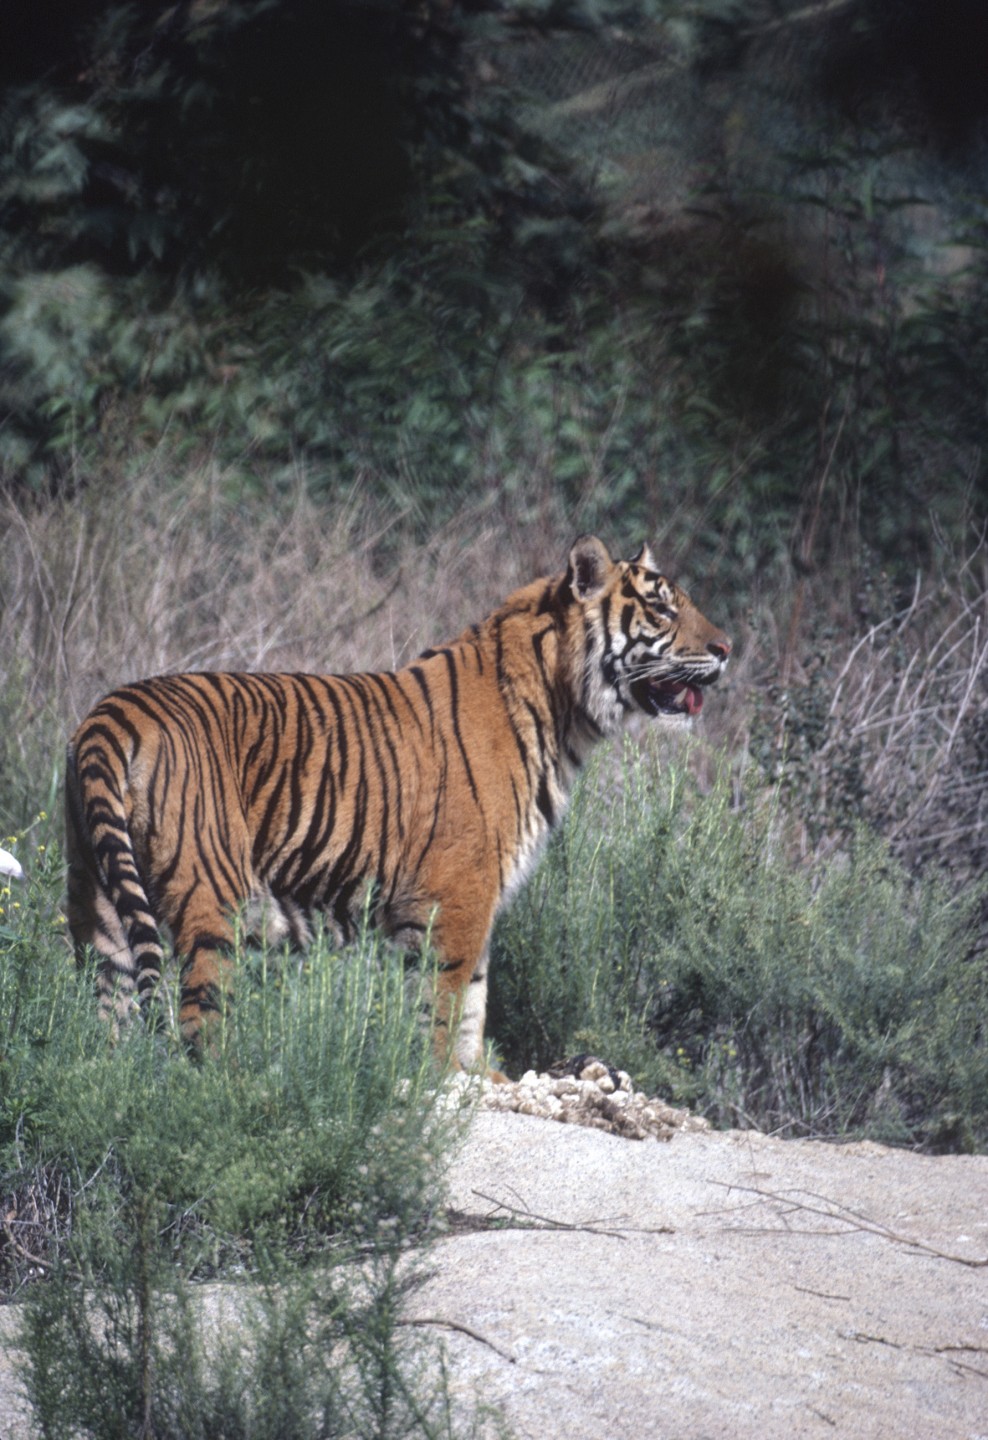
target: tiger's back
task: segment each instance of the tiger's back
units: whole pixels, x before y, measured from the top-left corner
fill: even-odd
[[[489,934],[497,908],[524,878],[565,805],[572,779],[592,746],[636,710],[691,715],[726,661],[729,644],[656,569],[646,549],[632,562],[613,562],[599,541],[587,536],[573,547],[565,574],[533,582],[453,642],[394,672],[347,675],[192,674],[160,677],[120,688],[97,705],[72,738],[67,769],[68,913],[78,953],[97,952],[101,1011],[119,1018],[151,996],[160,978],[163,956],[159,926],[166,925],[182,965],[181,1024],[194,1045],[230,987],[231,945],[238,916],[246,915],[267,938],[307,942],[313,917],[321,914],[346,939],[370,895],[376,920],[396,939],[414,948],[428,931],[438,956],[436,1044],[444,1056],[455,1025],[454,1063],[475,1065],[482,1057]]]

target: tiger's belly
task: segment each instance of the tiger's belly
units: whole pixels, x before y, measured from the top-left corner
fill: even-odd
[[[377,893],[378,885],[365,875],[355,884],[349,884],[344,891],[321,892],[308,887],[304,895],[275,893],[266,884],[256,887],[243,909],[240,924],[244,938],[257,945],[278,946],[286,943],[294,949],[307,950],[317,932],[325,935],[334,949],[353,940],[366,916],[398,943],[410,948],[419,948],[428,926],[428,906],[403,894],[401,899],[385,904]]]

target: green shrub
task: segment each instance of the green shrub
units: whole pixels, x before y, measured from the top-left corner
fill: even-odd
[[[7,1293],[40,1272],[46,1279],[28,1288],[23,1317],[27,1388],[44,1435],[133,1436],[446,1435],[451,1423],[440,1369],[420,1380],[412,1333],[401,1328],[399,1308],[409,1282],[406,1249],[428,1233],[456,1123],[438,1106],[431,1048],[404,964],[369,933],[341,954],[320,939],[303,958],[252,952],[238,957],[236,1000],[213,1053],[197,1066],[186,1060],[170,1020],[176,997],[166,986],[159,1028],[132,1025],[114,1048],[97,1021],[91,987],[70,956],[57,910],[62,866],[53,841],[30,855],[31,880],[4,890],[0,932],[0,1185],[6,1223],[0,1247]]]
[[[62,1272],[33,1289],[25,1313],[24,1342],[30,1361],[28,1384],[42,1436],[91,1436],[95,1440],[128,1440],[151,1433],[161,1440],[322,1440],[397,1440],[401,1437],[444,1440],[482,1433],[485,1417],[453,1417],[441,1357],[423,1343],[421,1332],[402,1325],[401,1312],[415,1273],[392,1256],[367,1255],[359,1270],[322,1266],[302,1270],[268,1262],[257,1270],[249,1283],[192,1287],[176,1272],[156,1269],[154,1236],[135,1236],[130,1252],[119,1238],[113,1250],[119,1263],[97,1288]]]
[[[594,1050],[633,1072],[639,1085],[701,1110],[719,1125],[752,1125],[786,1134],[857,1135],[933,1148],[969,1148],[988,1144],[988,1041],[983,1022],[988,989],[984,957],[974,952],[979,893],[956,893],[934,876],[911,880],[877,838],[858,828],[845,851],[810,869],[787,853],[783,818],[770,797],[750,787],[737,804],[726,773],[703,795],[676,763],[659,776],[653,760],[628,758],[621,785],[601,767],[582,786],[573,817],[553,841],[545,867],[497,927],[492,981],[492,1029],[510,1067],[540,1066],[577,1051]],[[603,802],[609,813],[603,834],[596,815]]]
[[[58,926],[58,916],[41,921],[42,906],[25,898],[22,925],[7,932],[0,958],[0,996],[7,1019],[1,1077],[0,1137],[6,1186],[23,1187],[33,1174],[63,1170],[73,1188],[73,1246],[91,1210],[126,1213],[154,1201],[162,1245],[190,1274],[211,1274],[234,1254],[247,1264],[254,1242],[303,1254],[324,1249],[340,1231],[358,1234],[384,1223],[404,1237],[423,1224],[433,1202],[440,1138],[432,1111],[434,1092],[431,1052],[399,958],[384,953],[376,936],[368,933],[351,951],[334,952],[321,940],[301,960],[241,957],[237,967],[237,994],[215,1054],[198,1067],[186,1062],[172,1022],[153,1032],[135,1023],[112,1049],[94,1021],[91,989],[77,976],[63,940],[40,932]],[[35,883],[42,886],[57,864],[57,854]],[[168,990],[163,1005],[174,1016],[175,996]],[[101,1267],[91,1254],[87,1263],[96,1275]]]

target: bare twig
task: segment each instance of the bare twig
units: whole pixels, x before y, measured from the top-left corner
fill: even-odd
[[[652,1227],[622,1226],[618,1229],[602,1228],[602,1220],[592,1220],[580,1222],[567,1222],[539,1214],[523,1204],[515,1206],[475,1189],[471,1192],[494,1205],[496,1210],[487,1218],[491,1218],[500,1210],[507,1212],[517,1223],[525,1228],[533,1228],[594,1234],[623,1239],[630,1233],[648,1233],[653,1234],[674,1233],[670,1227]]]
[[[857,1331],[843,1332],[843,1337],[860,1343],[878,1344],[894,1349],[936,1358],[951,1356],[955,1353],[988,1353],[985,1347],[959,1344],[938,1346],[919,1346],[904,1342],[895,1341],[883,1336],[873,1335]],[[988,1379],[988,1370],[951,1358],[946,1362],[956,1370],[976,1375],[982,1378]]]
[[[775,32],[794,24],[810,22],[831,16],[857,4],[860,0],[822,0],[820,4],[810,5],[777,18],[748,28],[740,32],[742,38],[750,38]]]
[[[970,1258],[946,1252],[926,1242],[904,1235],[877,1221],[825,1196],[814,1196],[812,1192],[796,1191],[779,1192],[728,1182],[714,1180],[709,1182],[726,1189],[738,1191],[785,1206],[792,1211],[814,1215],[841,1223],[851,1231],[864,1231],[931,1256],[974,1269],[988,1268],[988,1257]],[[809,1204],[797,1197],[807,1193],[822,1204]]]
[[[442,1317],[432,1316],[421,1316],[419,1317],[402,1317],[397,1319],[395,1323],[400,1326],[431,1327],[443,1327],[463,1334],[486,1346],[512,1364],[517,1364],[517,1357],[502,1349],[489,1339],[468,1325]]]
[[[8,1222],[3,1221],[3,1231],[9,1244],[18,1256],[32,1265],[46,1272],[53,1268],[51,1263],[33,1254],[17,1241]]]

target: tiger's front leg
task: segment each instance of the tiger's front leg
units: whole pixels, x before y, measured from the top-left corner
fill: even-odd
[[[434,1048],[438,1065],[461,1070],[478,1070],[497,1083],[506,1083],[507,1078],[501,1072],[487,1067],[484,1052],[484,1033],[487,1001],[490,921],[481,929],[475,917],[460,915],[454,910],[444,916],[441,906],[432,936],[438,953],[436,988],[434,1000]]]

